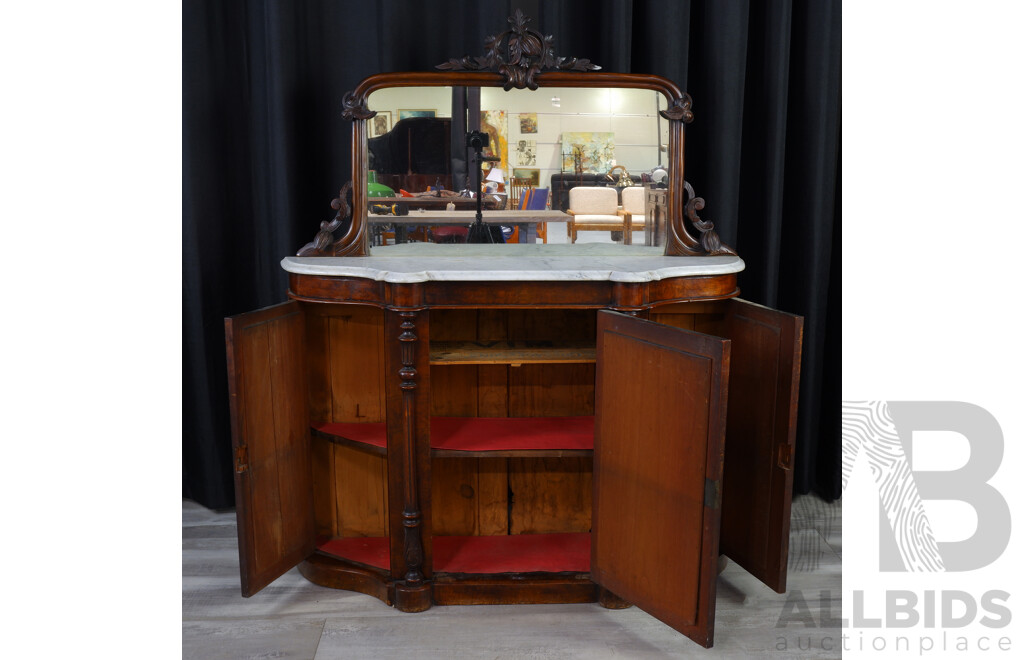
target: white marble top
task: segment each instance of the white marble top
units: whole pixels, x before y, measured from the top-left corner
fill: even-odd
[[[414,283],[432,281],[586,281],[645,282],[674,277],[718,275],[741,272],[745,263],[737,256],[691,257],[665,257],[661,247],[585,244],[550,245],[546,244],[443,244],[417,243],[374,247],[370,257],[284,257],[282,266],[286,272],[309,275],[359,277],[394,283]]]

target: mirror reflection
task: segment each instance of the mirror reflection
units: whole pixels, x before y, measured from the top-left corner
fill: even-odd
[[[439,243],[525,243],[663,246],[669,135],[668,122],[657,113],[668,105],[664,96],[652,90],[597,88],[543,88],[534,91],[457,87],[384,88],[370,94],[367,106],[378,114],[367,121],[367,155],[368,219],[373,250],[385,246],[404,246],[404,251]]]

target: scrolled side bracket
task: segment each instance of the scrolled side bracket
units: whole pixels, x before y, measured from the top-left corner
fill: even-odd
[[[335,234],[347,221],[351,222],[352,216],[352,207],[348,200],[352,189],[352,182],[350,181],[343,185],[337,197],[331,203],[331,207],[338,211],[331,221],[321,221],[319,230],[312,241],[304,246],[298,251],[297,256],[304,257],[341,256],[338,249],[343,245],[344,238],[338,240],[334,239]]]
[[[698,212],[705,208],[705,200],[701,197],[696,196],[694,190],[689,182],[683,182],[688,198],[684,210],[686,217],[699,233],[700,246],[708,256],[729,255],[737,255],[736,251],[723,243],[714,228],[714,223],[700,218]]]

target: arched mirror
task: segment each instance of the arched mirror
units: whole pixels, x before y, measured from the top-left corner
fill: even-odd
[[[420,243],[464,243],[471,238],[463,216],[475,215],[477,191],[481,191],[483,217],[491,231],[482,237],[504,244],[560,244],[589,243],[664,246],[664,234],[645,224],[646,184],[657,185],[667,180],[668,122],[657,113],[668,106],[664,94],[646,89],[550,87],[535,90],[447,86],[431,87],[388,87],[369,94],[367,105],[375,114],[368,122],[366,177],[372,247]],[[594,202],[573,194],[576,204],[606,204],[604,219],[594,212],[585,224],[569,214],[571,189],[602,188]],[[479,160],[470,138],[474,134],[483,138]],[[630,213],[630,235],[625,234],[626,213]]]

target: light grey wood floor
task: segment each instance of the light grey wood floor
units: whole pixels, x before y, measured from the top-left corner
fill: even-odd
[[[183,659],[297,658],[323,660],[338,658],[500,658],[504,659],[565,658],[840,658],[839,630],[789,622],[809,615],[817,622],[820,608],[839,616],[841,592],[841,505],[804,495],[793,500],[788,593],[783,595],[774,593],[732,562],[719,577],[714,648],[705,650],[639,609],[607,610],[596,604],[436,607],[419,614],[403,614],[370,596],[325,588],[309,583],[294,569],[250,599],[240,596],[236,532],[234,512],[213,512],[189,500],[182,503],[182,583]],[[783,627],[777,627],[788,597],[790,605]]]

